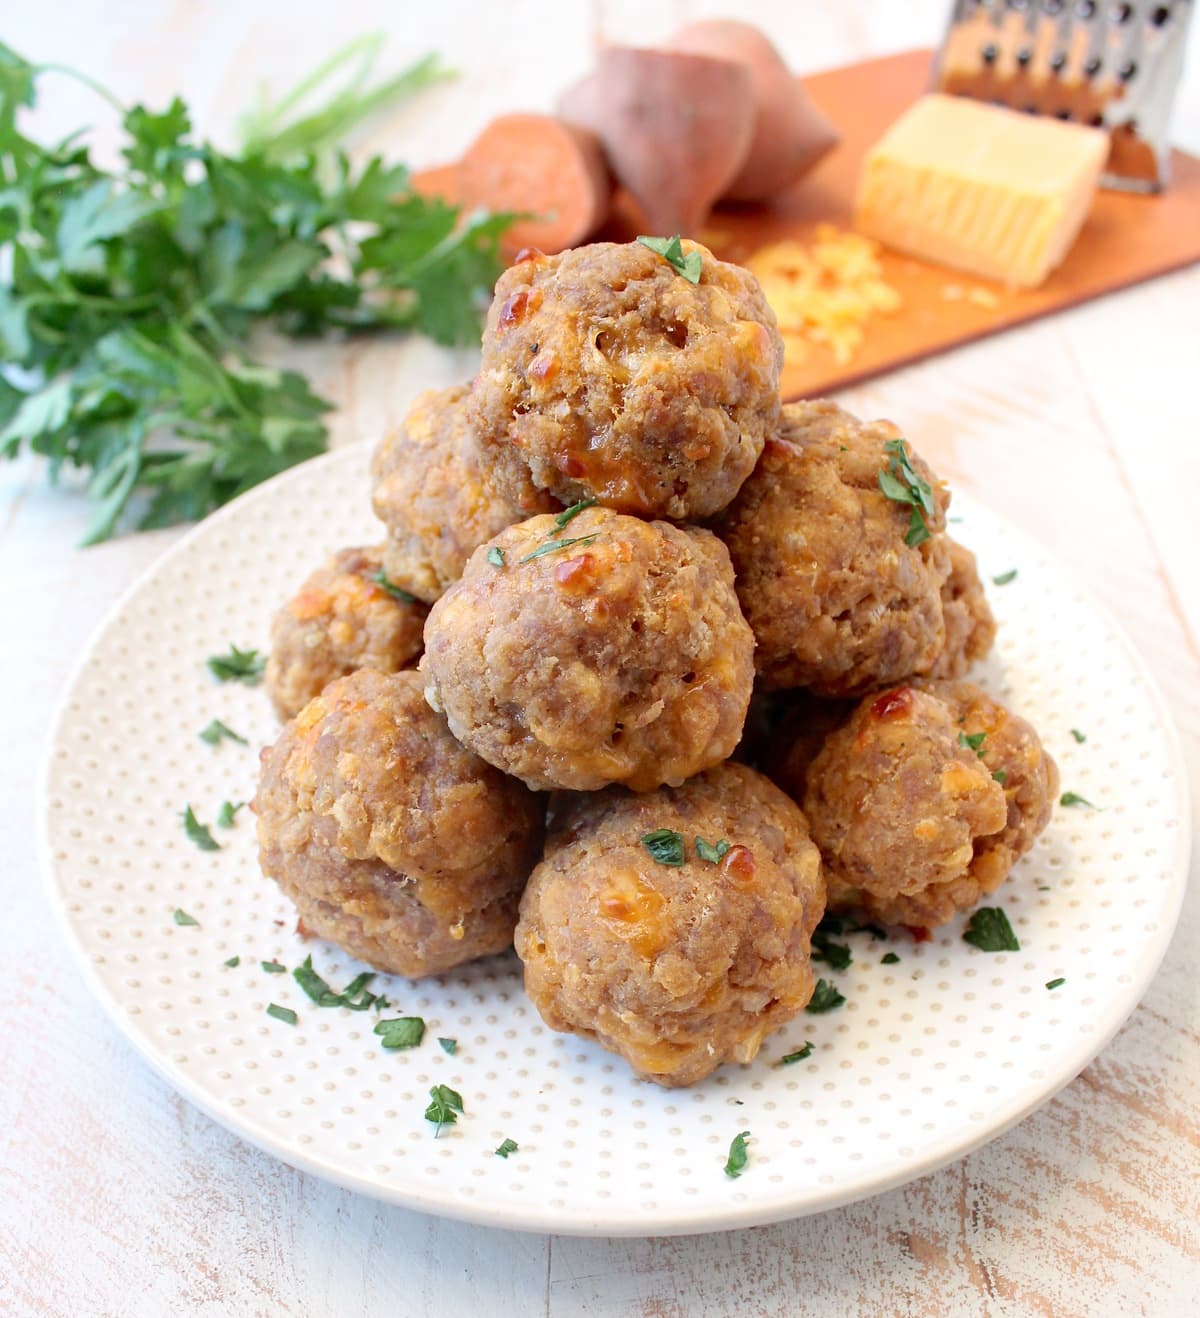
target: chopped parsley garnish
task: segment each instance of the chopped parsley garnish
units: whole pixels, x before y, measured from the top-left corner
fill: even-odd
[[[1019,951],[1020,944],[1003,909],[982,907],[973,912],[963,939],[985,952]]]
[[[639,235],[637,241],[650,250],[663,257],[673,269],[692,284],[699,284],[702,268],[702,258],[699,249],[684,254],[680,235],[675,235],[669,238]]]
[[[1007,771],[1003,770],[998,770],[992,773],[992,779],[1002,786],[1006,785],[1007,779]]]
[[[247,740],[220,720],[215,718],[198,734],[200,739],[211,746],[217,746],[224,738],[247,746]]]
[[[226,960],[223,964],[227,967],[232,968],[237,968],[240,964],[240,955],[234,955]]]
[[[457,1048],[457,1040],[453,1038],[438,1037],[437,1041],[439,1045],[445,1053],[452,1056],[456,1054]]]
[[[296,1025],[298,1021],[298,1016],[292,1009],[280,1006],[274,1003],[270,1003],[266,1009],[266,1014],[282,1022],[292,1025]]]
[[[718,840],[715,844],[711,844],[697,835],[694,840],[697,854],[702,860],[712,863],[718,863],[730,849],[730,843],[724,839]]]
[[[213,837],[208,827],[199,823],[189,803],[181,814],[187,837],[202,851],[214,851],[220,849],[220,845]]]
[[[1048,990],[1054,990],[1063,985],[1066,982],[1064,977],[1059,977],[1045,983],[1045,988]]]
[[[881,959],[881,964],[890,965],[899,963],[901,958],[894,952],[887,952]]]
[[[748,1163],[747,1141],[750,1137],[750,1131],[746,1130],[735,1136],[731,1143],[724,1171],[728,1178],[736,1178],[742,1174]]]
[[[1087,740],[1086,735],[1078,729],[1072,728],[1069,732],[1077,744],[1084,744]]]
[[[814,962],[819,961],[830,965],[832,969],[840,971],[846,969],[852,962],[852,954],[849,945],[834,942],[819,925],[812,935],[812,953],[811,958]]]
[[[1018,576],[1018,569],[1011,569],[992,578],[993,583],[997,586],[1003,586],[1009,584]]]
[[[199,922],[189,914],[178,907],[173,914],[174,923],[178,926],[199,926]]]
[[[1100,809],[1087,799],[1080,795],[1072,791],[1067,791],[1060,796],[1060,805],[1067,807],[1072,807],[1081,806],[1094,809]]]
[[[374,972],[361,972],[340,993],[333,990],[313,968],[310,954],[303,964],[293,969],[293,977],[309,998],[320,1007],[345,1007],[353,1011],[365,1011],[381,1000],[367,991],[367,985],[374,979]]]
[[[272,974],[279,974],[286,973],[286,967],[280,963],[273,961],[261,961],[261,968],[265,973]]]
[[[319,1005],[322,997],[328,995],[332,995],[332,991],[324,979],[313,969],[311,955],[309,955],[303,964],[293,970],[293,976],[297,983],[310,999]]]
[[[495,1149],[495,1156],[507,1159],[513,1153],[519,1150],[519,1145],[510,1138],[506,1137],[499,1146]]]
[[[249,685],[254,685],[260,680],[267,660],[257,649],[240,650],[236,645],[231,645],[229,653],[225,655],[211,656],[206,661],[210,671],[220,682],[239,681]]]
[[[404,1049],[418,1046],[423,1040],[426,1026],[424,1020],[418,1017],[401,1017],[390,1019],[381,1019],[374,1025],[374,1033],[381,1037],[381,1045],[387,1049]]]
[[[561,532],[566,525],[583,511],[596,505],[598,501],[593,496],[579,501],[559,513],[555,519],[554,532]]]
[[[663,828],[642,834],[641,841],[656,862],[671,867],[681,867],[685,860],[684,840],[681,834],[673,830]]]
[[[379,586],[393,598],[402,603],[413,604],[417,602],[415,596],[390,580],[384,571],[380,568],[377,572],[365,574],[365,579]]]
[[[805,1060],[811,1055],[814,1049],[814,1044],[810,1041],[806,1041],[806,1043],[800,1048],[783,1056],[780,1060],[780,1065],[788,1065]]]
[[[536,549],[518,560],[518,564],[524,564],[541,557],[576,545],[585,545],[594,542],[598,537],[598,532],[581,537],[567,538],[547,541]]]
[[[248,803],[244,801],[234,803],[227,800],[222,802],[216,817],[217,826],[227,829],[234,827],[236,814]]]
[[[436,1123],[435,1139],[444,1125],[457,1123],[458,1115],[464,1113],[462,1098],[457,1092],[447,1086],[439,1084],[430,1089],[431,1101],[425,1111],[425,1120]]]
[[[487,562],[497,567],[504,567],[506,562],[505,551],[502,547],[497,546],[493,546],[489,548],[486,556]]]
[[[982,732],[971,734],[960,732],[957,739],[959,746],[973,750],[981,759],[983,754],[982,748],[987,736],[986,732]]]
[[[822,1014],[838,1008],[845,1003],[846,999],[832,983],[820,978],[817,983],[811,999],[804,1010],[811,1014]]]
[[[910,547],[917,547],[931,536],[926,517],[934,517],[935,511],[931,486],[912,467],[904,439],[886,441],[884,447],[889,456],[888,464],[878,475],[879,488],[886,497],[894,501],[911,507],[910,523],[904,542]]]

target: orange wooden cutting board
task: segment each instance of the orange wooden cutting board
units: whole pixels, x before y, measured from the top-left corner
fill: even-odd
[[[885,279],[904,299],[901,310],[869,320],[865,339],[850,362],[840,366],[824,345],[810,344],[803,359],[786,363],[781,386],[785,398],[819,395],[1200,260],[1200,159],[1175,151],[1169,188],[1157,196],[1143,196],[1101,189],[1077,241],[1062,266],[1037,290],[1016,290],[890,252],[884,254]],[[802,82],[814,101],[843,132],[843,141],[803,181],[768,209],[718,209],[708,221],[718,256],[741,262],[763,244],[789,238],[804,241],[822,220],[849,228],[859,168],[865,152],[907,105],[928,89],[933,55],[930,51],[913,51],[808,77]],[[946,289],[983,288],[996,297],[995,307],[947,299]]]

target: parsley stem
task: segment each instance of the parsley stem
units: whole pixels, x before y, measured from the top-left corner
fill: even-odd
[[[107,102],[122,118],[127,114],[127,107],[111,92],[99,82],[83,72],[65,65],[52,62],[37,65],[34,70],[38,73],[56,73],[62,75],[83,85]]]

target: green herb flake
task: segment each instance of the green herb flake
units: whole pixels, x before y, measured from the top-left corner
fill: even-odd
[[[269,974],[281,974],[286,973],[286,967],[280,963],[275,961],[264,961],[260,963],[262,971]]]
[[[697,835],[694,840],[697,854],[699,858],[710,863],[718,863],[728,852],[731,844],[725,839],[718,840],[715,844],[711,844]]]
[[[332,991],[324,979],[313,969],[311,955],[309,955],[302,964],[293,970],[293,977],[299,986],[311,1000],[319,1005],[324,996],[331,995]]]
[[[486,557],[487,562],[492,565],[498,567],[504,567],[506,562],[505,550],[501,547],[497,546],[491,546],[488,551]]]
[[[513,1153],[519,1150],[519,1145],[510,1138],[506,1137],[494,1152],[496,1156],[506,1159]]]
[[[208,827],[198,821],[189,803],[181,814],[186,835],[200,850],[210,852],[220,850],[220,845],[213,837]]]
[[[998,770],[992,773],[992,779],[1002,786],[1006,785],[1007,779],[1007,771],[1003,770]]]
[[[239,681],[247,685],[255,685],[260,679],[265,668],[266,658],[256,649],[241,650],[235,645],[231,645],[228,654],[211,656],[206,661],[208,669],[220,682]]]
[[[681,867],[685,860],[684,840],[681,834],[673,830],[663,828],[642,834],[641,841],[656,862],[663,865],[673,867]]]
[[[986,732],[982,732],[971,734],[960,732],[957,739],[960,746],[972,750],[981,758],[983,754],[982,748],[986,739]]]
[[[1083,732],[1076,728],[1070,729],[1070,734],[1077,744],[1086,744],[1087,738]]]
[[[173,920],[176,926],[199,926],[199,921],[183,910],[178,907],[173,914]]]
[[[695,249],[688,253],[683,252],[681,236],[675,235],[669,238],[639,235],[637,241],[650,250],[663,257],[673,269],[692,284],[698,284],[701,276],[702,268],[702,259],[700,251]]]
[[[220,720],[215,718],[198,734],[200,739],[210,746],[217,746],[222,740],[227,739],[243,745],[248,745],[247,739],[237,733]]]
[[[810,1000],[805,1009],[809,1014],[822,1014],[838,1008],[844,1004],[846,999],[832,983],[820,978],[817,983]]]
[[[549,554],[556,552],[578,545],[586,545],[595,541],[598,537],[598,532],[580,537],[549,540],[530,553],[518,560],[518,564],[524,564]]]
[[[1086,798],[1072,791],[1067,791],[1060,796],[1060,805],[1064,807],[1084,807],[1094,809],[1100,809]]]
[[[881,959],[881,964],[890,965],[898,964],[900,960],[899,956],[894,952],[888,951]]]
[[[386,1006],[386,1002],[367,991],[367,987],[374,978],[374,972],[361,972],[340,992],[334,990],[313,968],[310,954],[301,965],[293,970],[293,977],[308,997],[318,1006],[328,1008],[344,1007],[353,1011],[365,1011],[381,1002]]]
[[[272,1003],[266,1007],[266,1014],[280,1021],[295,1026],[298,1022],[298,1017],[296,1012],[291,1009]]]
[[[248,803],[244,801],[234,803],[227,800],[222,802],[216,817],[216,822],[219,827],[229,829],[234,826],[236,814]]]
[[[222,963],[227,967],[232,968],[237,968],[240,964],[240,955],[234,955]]]
[[[724,1166],[724,1171],[727,1177],[734,1179],[740,1176],[747,1166],[748,1160],[747,1141],[750,1137],[750,1131],[746,1130],[735,1136],[731,1143],[727,1160]]]
[[[1066,982],[1064,977],[1059,977],[1045,983],[1045,989],[1052,991],[1062,986]]]
[[[878,484],[881,491],[888,499],[911,507],[910,521],[904,542],[910,547],[915,547],[929,539],[931,534],[926,519],[935,515],[932,487],[913,469],[905,440],[896,439],[885,442],[884,448],[888,455],[888,464],[878,473]]]
[[[439,1045],[446,1054],[452,1056],[456,1054],[457,1048],[457,1040],[454,1038],[438,1037],[437,1041]]]
[[[997,586],[1003,586],[1008,584],[1015,580],[1018,575],[1018,569],[1011,569],[992,578],[993,583]]]
[[[963,935],[963,940],[986,952],[1020,951],[1020,944],[1003,909],[982,907],[972,913],[967,929]]]
[[[454,1090],[440,1083],[430,1089],[431,1101],[425,1111],[425,1120],[436,1123],[435,1139],[439,1134],[444,1125],[457,1123],[458,1115],[464,1113],[463,1101],[460,1095]]]
[[[598,501],[593,496],[579,501],[559,513],[555,519],[553,528],[554,532],[561,532],[566,525],[582,512],[596,505]]]
[[[834,970],[841,971],[849,967],[853,959],[851,950],[848,945],[835,942],[818,926],[812,937],[812,952],[811,959],[815,962],[825,962]]]
[[[375,572],[364,574],[366,580],[379,586],[394,599],[405,604],[413,604],[417,602],[416,597],[390,580],[384,571],[381,569]]]
[[[405,1049],[418,1046],[423,1040],[426,1028],[425,1021],[418,1017],[400,1017],[396,1018],[378,1020],[374,1027],[374,1033],[381,1037],[382,1047],[386,1049]]]
[[[806,1041],[804,1045],[800,1048],[783,1056],[780,1060],[779,1065],[790,1065],[805,1060],[810,1057],[814,1050],[814,1044],[810,1041]]]

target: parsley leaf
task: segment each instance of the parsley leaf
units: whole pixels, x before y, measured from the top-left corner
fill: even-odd
[[[1060,798],[1060,804],[1064,807],[1074,807],[1081,806],[1094,809],[1100,809],[1086,798],[1072,791],[1067,791],[1062,794]]]
[[[650,250],[663,257],[673,269],[692,284],[699,284],[702,268],[702,258],[699,250],[694,250],[686,254],[683,252],[681,237],[677,235],[667,238],[639,235],[637,241]]]
[[[899,963],[900,959],[896,953],[892,952],[887,952],[881,959],[881,964],[891,965]]]
[[[714,844],[710,844],[697,835],[694,840],[697,854],[702,860],[712,863],[718,863],[730,849],[730,843],[723,838]]]
[[[594,507],[597,503],[597,498],[591,497],[579,501],[559,513],[555,519],[554,532],[561,532],[565,526],[579,514],[589,508]]]
[[[267,659],[255,649],[241,650],[235,645],[231,645],[229,653],[225,655],[210,656],[206,662],[211,673],[221,682],[239,681],[247,685],[254,685],[260,680]]]
[[[216,817],[217,826],[227,829],[234,827],[236,814],[248,803],[244,801],[234,803],[227,800],[222,802]]]
[[[992,773],[992,779],[1002,786],[1006,785],[1007,779],[1007,771],[1003,770],[998,770]]]
[[[220,720],[215,718],[198,734],[200,739],[211,746],[216,746],[225,738],[244,745],[248,744],[248,740],[235,732]]]
[[[982,907],[973,912],[963,939],[985,952],[1020,951],[1020,944],[1003,909]]]
[[[213,837],[208,827],[198,821],[190,805],[188,803],[181,815],[186,835],[200,850],[210,852],[220,849],[220,845]]]
[[[313,969],[311,953],[301,965],[293,969],[293,978],[309,998],[320,1007],[345,1007],[353,1011],[365,1011],[382,1000],[367,991],[367,987],[374,978],[374,972],[361,972],[341,992],[337,992]]]
[[[519,1150],[519,1145],[510,1138],[506,1137],[494,1152],[496,1156],[506,1159],[513,1153]]]
[[[981,759],[983,755],[982,748],[987,736],[986,732],[982,732],[971,734],[960,732],[957,739],[960,746],[973,750]]]
[[[524,564],[551,553],[577,545],[585,545],[594,542],[598,537],[598,533],[594,533],[581,537],[549,540],[530,553],[518,560],[518,564]]]
[[[840,971],[845,969],[853,962],[850,946],[832,941],[827,933],[819,925],[812,935],[812,950],[811,959],[815,962],[823,962],[829,964],[832,969]]]
[[[905,536],[905,544],[915,548],[931,536],[926,517],[935,515],[932,487],[916,472],[911,463],[905,439],[886,441],[884,447],[889,456],[887,466],[878,473],[879,488],[886,497],[894,501],[911,507],[910,524]]]
[[[748,1163],[747,1141],[750,1137],[750,1131],[746,1130],[735,1136],[731,1143],[728,1156],[724,1168],[726,1176],[733,1179],[741,1175]]]
[[[486,557],[488,563],[499,568],[505,566],[506,560],[505,551],[502,547],[496,546],[491,546],[488,551]]]
[[[296,1025],[298,1021],[298,1016],[292,1009],[280,1006],[274,1003],[270,1003],[266,1009],[266,1014],[282,1022],[292,1025]]]
[[[452,1056],[456,1054],[457,1048],[457,1040],[453,1038],[439,1037],[437,1041],[439,1045],[445,1053]]]
[[[390,580],[381,568],[378,572],[365,574],[365,579],[370,582],[379,586],[394,599],[401,603],[416,604],[416,597]]]
[[[1064,977],[1059,977],[1045,983],[1045,988],[1052,991],[1063,985],[1066,982]]]
[[[1086,735],[1078,729],[1072,728],[1069,732],[1077,744],[1084,744],[1087,740]]]
[[[817,982],[811,998],[805,1009],[809,1014],[822,1014],[838,1008],[845,1003],[846,999],[832,983],[820,978]]]
[[[173,920],[176,926],[199,926],[199,922],[189,914],[181,909],[177,908],[173,914]]]
[[[234,955],[226,960],[223,965],[230,968],[237,968],[240,964],[240,956]]]
[[[454,1090],[440,1083],[430,1089],[431,1101],[425,1111],[425,1120],[436,1123],[435,1139],[439,1134],[443,1125],[456,1124],[459,1114],[465,1113],[461,1096]]]
[[[280,963],[273,961],[263,961],[260,963],[262,971],[269,974],[279,974],[286,973],[286,967]]]
[[[422,1042],[426,1027],[423,1019],[414,1016],[378,1020],[372,1032],[381,1037],[382,1047],[386,1049],[405,1049],[418,1046]]]
[[[993,583],[997,586],[1003,586],[1009,584],[1018,576],[1018,569],[1011,569],[992,578]]]
[[[806,1041],[804,1045],[799,1049],[784,1055],[780,1060],[780,1065],[788,1065],[805,1060],[812,1054],[814,1047],[811,1041]]]
[[[684,840],[681,834],[673,830],[662,828],[643,834],[640,840],[657,863],[672,867],[681,867],[685,860]]]

